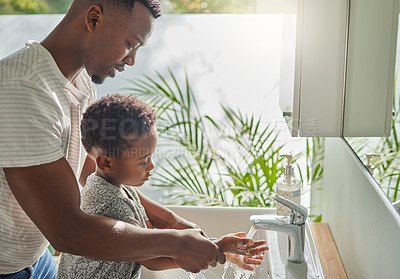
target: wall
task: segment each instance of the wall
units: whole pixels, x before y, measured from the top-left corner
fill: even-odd
[[[400,248],[400,218],[380,188],[364,167],[359,159],[350,148],[345,140],[340,138],[326,138],[324,178],[320,204],[323,218],[323,222],[328,222],[349,278],[399,278]]]

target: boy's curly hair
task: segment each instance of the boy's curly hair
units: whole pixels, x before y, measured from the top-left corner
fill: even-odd
[[[146,135],[148,133],[154,131],[156,120],[156,114],[155,110],[135,96],[131,95],[115,94],[111,94],[105,96],[94,102],[87,108],[83,115],[81,123],[81,129],[82,143],[86,151],[90,154],[94,147],[100,148],[106,156],[113,156],[118,158],[121,150],[128,148],[128,135],[129,141],[133,141],[131,135],[136,136]]]

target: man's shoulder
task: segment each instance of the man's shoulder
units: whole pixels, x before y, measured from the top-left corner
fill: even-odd
[[[12,109],[14,113],[20,113],[24,115],[31,114],[31,116],[38,115],[42,116],[46,115],[51,118],[55,117],[59,117],[64,109],[60,101],[64,103],[67,102],[60,99],[59,95],[42,84],[23,77],[16,77],[12,79],[0,80],[0,111],[4,110],[8,111]]]
[[[60,111],[60,103],[67,103],[65,99],[60,99],[61,94],[56,94],[61,91],[59,85],[51,67],[48,56],[41,45],[36,42],[30,43],[28,42],[25,47],[10,55],[0,61],[0,100],[7,100],[13,104],[30,104],[30,108],[44,111],[53,110]]]
[[[15,80],[22,79],[26,79],[36,71],[40,70],[39,65],[45,58],[45,54],[41,50],[41,49],[33,45],[27,43],[25,47],[0,60],[0,69],[2,73],[1,77],[1,81]]]
[[[38,42],[34,41],[28,41],[25,47],[10,55],[0,61],[0,93],[4,94],[8,91],[14,92],[17,91],[26,91],[29,95],[33,91],[43,95],[47,98],[51,98],[56,97],[63,100],[69,98],[69,94],[73,95],[83,102],[89,98],[92,102],[96,97],[96,90],[92,82],[85,69],[80,72],[76,79],[76,85],[72,85],[66,78],[61,71],[49,51]],[[57,96],[54,96],[54,91]]]

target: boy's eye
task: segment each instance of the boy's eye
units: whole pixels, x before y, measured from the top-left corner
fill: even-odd
[[[145,162],[138,164],[142,166],[148,165],[147,164],[148,162],[147,161]]]

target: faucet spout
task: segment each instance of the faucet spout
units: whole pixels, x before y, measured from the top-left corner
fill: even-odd
[[[291,209],[291,213],[290,216],[276,216],[256,215],[250,216],[250,221],[253,227],[257,229],[276,231],[288,234],[288,262],[299,263],[305,262],[304,261],[305,227],[305,221],[307,217],[307,209],[300,205],[294,203],[280,196],[276,195],[276,201],[280,202]]]
[[[295,225],[290,224],[290,217],[286,216],[278,216],[272,215],[274,216],[266,215],[253,215],[249,218],[251,223],[256,229],[269,230],[287,233],[291,232],[291,231],[294,226]]]
[[[305,225],[290,224],[290,216],[274,216],[258,215],[254,215],[250,217],[250,221],[253,227],[257,229],[267,230],[285,233],[288,235],[288,261],[295,263],[300,263],[304,262],[304,256],[305,234]]]

